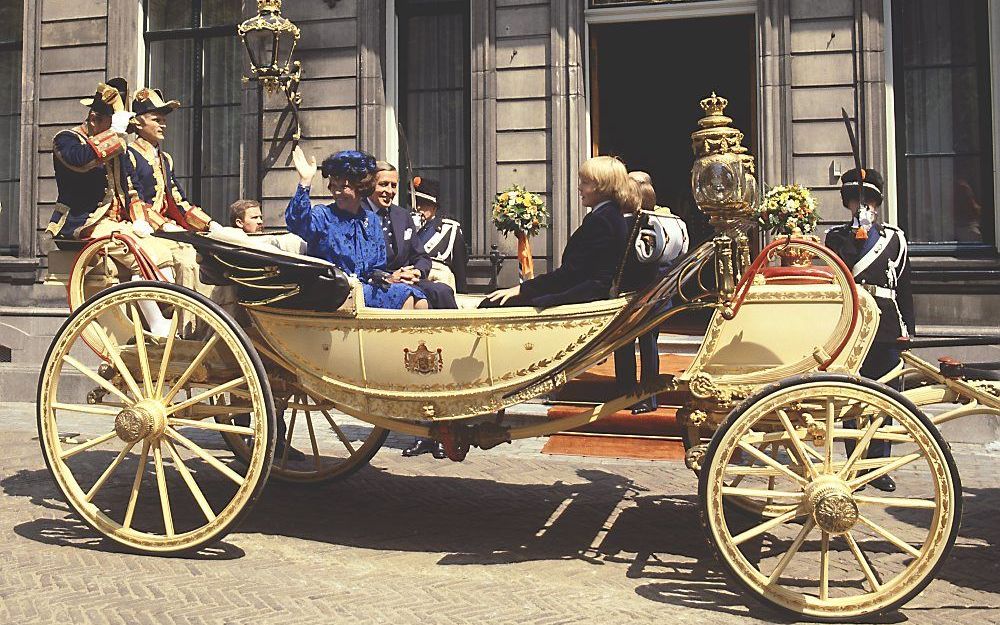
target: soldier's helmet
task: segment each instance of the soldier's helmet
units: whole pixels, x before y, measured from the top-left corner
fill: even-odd
[[[860,193],[865,202],[872,202],[878,206],[883,202],[884,179],[881,173],[871,168],[853,168],[841,175],[841,195],[844,206],[848,206],[848,201],[857,199]]]

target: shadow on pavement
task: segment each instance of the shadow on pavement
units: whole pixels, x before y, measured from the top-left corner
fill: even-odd
[[[577,469],[575,483],[513,483],[478,477],[397,474],[368,466],[343,482],[300,486],[272,480],[236,532],[267,534],[371,550],[440,553],[439,566],[493,565],[545,560],[580,560],[596,566],[620,565],[628,578],[643,581],[634,592],[650,601],[736,615],[757,615],[762,610],[729,581],[715,561],[702,530],[696,494],[668,495],[652,494],[628,478],[599,469]],[[43,543],[115,552],[123,550],[115,543],[101,538],[64,505],[47,470],[23,471],[0,481],[3,492],[64,515],[57,519],[40,519],[15,526],[17,535]],[[968,557],[981,559],[991,572],[999,555],[1000,529],[991,520],[1000,506],[1000,492],[996,489],[966,489],[966,522],[958,545],[937,576],[959,586],[998,593],[997,575],[970,575]],[[243,550],[223,541],[193,556],[206,559],[229,559],[244,556]],[[431,465],[436,473],[460,469],[449,464]],[[906,617],[895,614],[880,622],[895,622]],[[783,617],[769,610],[767,619],[778,621]]]

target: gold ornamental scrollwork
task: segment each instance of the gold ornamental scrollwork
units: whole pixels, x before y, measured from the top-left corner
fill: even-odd
[[[428,349],[424,341],[419,341],[418,346],[414,351],[404,347],[404,365],[407,371],[418,374],[425,375],[440,373],[443,368],[442,348],[439,348],[434,351]]]

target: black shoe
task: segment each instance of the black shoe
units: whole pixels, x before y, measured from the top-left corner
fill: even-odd
[[[443,459],[447,457],[447,454],[443,443],[432,441],[433,449],[432,454],[435,459]]]
[[[411,457],[428,453],[436,452],[436,442],[430,439],[417,438],[411,446],[402,451],[402,455],[405,457]]]
[[[287,461],[299,462],[303,461],[307,458],[304,453],[289,445],[287,453]],[[279,462],[285,455],[285,445],[283,440],[277,440],[275,447],[275,452],[274,456]]]
[[[885,492],[894,492],[896,489],[896,485],[893,479],[888,475],[884,475],[871,481],[869,484],[878,490]]]
[[[641,401],[632,407],[631,414],[635,415],[647,413],[657,410],[649,401]]]

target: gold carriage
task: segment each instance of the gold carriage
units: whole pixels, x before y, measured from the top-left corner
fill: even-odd
[[[86,247],[69,273],[73,311],[53,341],[41,372],[38,401],[40,441],[47,464],[71,507],[96,531],[141,553],[193,551],[224,537],[250,509],[270,475],[301,482],[340,478],[367,464],[392,431],[440,439],[453,459],[512,440],[556,433],[601,419],[650,395],[669,390],[681,397],[688,466],[698,474],[704,531],[728,574],[756,599],[804,618],[820,620],[856,618],[896,609],[917,594],[933,577],[958,535],[962,492],[954,460],[935,425],[968,414],[1000,414],[1000,391],[995,383],[965,380],[957,364],[939,370],[906,351],[903,365],[880,382],[906,379],[905,392],[856,376],[874,335],[879,313],[870,295],[855,288],[850,271],[824,247],[803,239],[771,243],[751,262],[743,223],[754,192],[752,163],[716,102],[710,101],[696,135],[695,197],[720,231],[716,237],[682,257],[654,286],[613,299],[547,308],[475,309],[476,297],[466,297],[459,311],[402,311],[365,308],[357,282],[323,261],[189,233],[168,235],[196,246],[206,270],[237,290],[238,307],[227,311],[204,296],[174,285],[145,281],[118,284],[99,252]],[[565,418],[506,422],[506,408],[553,392],[637,337],[691,308],[713,311],[704,342],[687,371]],[[163,340],[145,330],[139,302],[155,302],[175,326]],[[813,256],[824,265],[792,270],[769,266],[779,251]],[[901,487],[892,496],[864,492],[865,484],[892,471]],[[865,449],[875,440],[892,441],[895,453],[889,458],[865,458]],[[917,406],[960,403],[932,419]],[[177,333],[184,317],[198,319],[197,328]],[[299,459],[290,454],[295,442],[306,450]],[[92,246],[129,243],[112,239]]]

